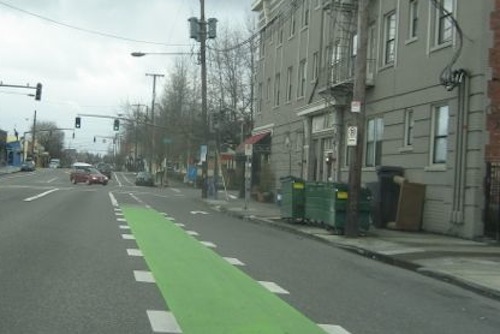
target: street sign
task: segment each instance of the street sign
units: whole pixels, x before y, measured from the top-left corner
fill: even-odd
[[[253,144],[245,144],[245,156],[252,156],[253,150]]]
[[[201,145],[200,148],[200,162],[205,162],[207,160],[208,146],[206,145]]]
[[[359,113],[361,110],[361,102],[359,101],[352,101],[351,104],[351,112],[355,112]]]
[[[357,136],[358,130],[356,126],[349,126],[347,130],[347,146],[357,146]]]

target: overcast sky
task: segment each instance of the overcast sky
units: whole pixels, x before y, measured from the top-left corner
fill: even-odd
[[[199,17],[200,0],[0,0],[0,80],[3,84],[26,85],[34,86],[39,82],[43,84],[42,101],[37,101],[25,94],[33,94],[35,90],[15,89],[0,87],[0,128],[13,135],[15,127],[22,137],[24,131],[28,131],[33,121],[34,110],[37,110],[37,120],[55,122],[59,128],[73,128],[76,114],[116,115],[125,102],[151,104],[152,79],[144,73],[156,73],[167,74],[174,60],[173,56],[150,55],[139,59],[129,55],[133,51],[154,52],[187,52],[198,49],[197,43],[189,39],[187,18],[194,16]],[[206,18],[214,17],[219,20],[219,25],[231,28],[244,27],[247,19],[253,15],[250,9],[253,0],[205,0]],[[112,120],[82,117],[82,128],[76,131],[75,139],[71,141],[72,131],[65,131],[68,146],[82,150],[104,153],[109,144],[93,143],[93,136],[113,136]],[[8,7],[12,6],[39,16],[68,25],[136,40],[163,43],[167,45],[132,42],[100,36],[72,29]],[[162,92],[163,80],[158,80],[157,93]]]

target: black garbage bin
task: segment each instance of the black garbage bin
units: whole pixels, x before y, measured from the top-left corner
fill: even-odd
[[[377,171],[378,179],[379,183],[378,187],[379,213],[378,217],[373,217],[375,218],[373,222],[374,226],[379,227],[386,227],[388,222],[392,222],[396,220],[400,187],[393,180],[394,176],[403,176],[404,171],[402,167],[392,166],[378,166]]]

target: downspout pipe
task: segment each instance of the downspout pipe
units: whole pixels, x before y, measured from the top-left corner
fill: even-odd
[[[455,161],[454,181],[451,223],[455,225],[461,225],[464,223],[465,209],[466,176],[467,168],[468,136],[469,117],[470,97],[470,81],[469,74],[464,70],[460,70],[461,76],[460,84],[458,86],[458,105],[456,125]]]

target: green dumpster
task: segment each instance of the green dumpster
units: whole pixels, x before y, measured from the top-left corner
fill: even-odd
[[[304,217],[307,221],[318,223],[322,223],[324,218],[323,210],[324,204],[324,196],[325,188],[326,184],[322,182],[306,182],[305,187],[305,208]]]
[[[347,206],[349,195],[349,188],[347,184],[343,183],[332,183],[327,189],[325,193],[325,198],[327,198],[328,203],[324,206],[325,218],[324,223],[328,226],[340,232],[343,232],[345,228],[347,213]],[[358,226],[361,231],[366,231],[369,229],[370,219],[370,208],[371,194],[369,190],[365,188],[361,188],[360,192],[360,196],[358,204],[358,220],[359,218]]]
[[[304,193],[305,187],[304,180],[291,176],[289,176],[280,178],[281,184],[281,218],[286,219],[294,220],[299,219],[304,219],[305,194]]]

